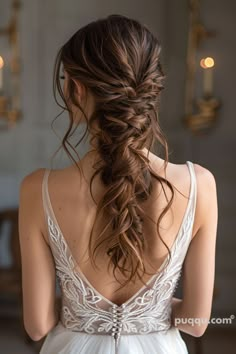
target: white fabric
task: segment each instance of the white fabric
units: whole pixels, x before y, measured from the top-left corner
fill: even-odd
[[[191,239],[196,203],[196,178],[192,162],[187,161],[191,178],[190,196],[184,217],[171,250],[171,259],[168,255],[159,270],[148,282],[148,288],[144,286],[131,298],[120,306],[113,303],[100,294],[89,282],[78,266],[71,252],[61,231],[52,208],[48,191],[48,176],[51,171],[46,169],[43,181],[42,190],[45,217],[47,222],[50,244],[55,261],[56,273],[59,279],[62,293],[62,305],[59,324],[48,334],[39,354],[73,354],[77,353],[86,354],[165,354],[184,354],[188,353],[186,346],[177,328],[173,327],[170,322],[171,310],[171,301],[180,276],[182,267]]]
[[[59,323],[48,335],[40,352],[40,354],[116,354],[114,353],[123,354],[188,354],[187,348],[177,328],[172,327],[166,332],[155,332],[143,335],[122,335],[119,342],[117,352],[115,351],[114,340],[112,336],[106,335],[89,334],[82,332],[72,332],[71,330],[67,329],[59,322]]]

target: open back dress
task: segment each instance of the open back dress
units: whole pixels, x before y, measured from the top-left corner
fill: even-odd
[[[196,205],[196,192],[197,186],[193,162],[186,161],[191,177],[190,195],[182,222],[171,249],[171,259],[168,254],[157,273],[150,278],[148,282],[149,287],[144,286],[129,299],[120,306],[112,302],[103,296],[95,289],[77,266],[74,258],[60,229],[51,205],[48,189],[48,177],[50,169],[45,170],[42,186],[43,206],[48,229],[50,245],[55,262],[56,274],[59,281],[62,297],[62,303],[60,311],[60,319],[58,323],[47,335],[39,354],[184,354],[188,353],[186,345],[182,338],[178,329],[171,324],[171,301],[181,274],[181,270],[191,241]]]

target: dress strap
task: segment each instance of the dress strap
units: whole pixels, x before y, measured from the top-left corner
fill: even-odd
[[[197,192],[197,183],[195,170],[194,165],[191,161],[188,161],[186,162],[189,168],[191,179],[191,191],[190,198],[191,198],[190,202],[190,206],[191,224],[191,231],[189,239],[189,243],[191,242],[192,238],[193,224],[194,226],[196,208]]]
[[[190,161],[185,162],[187,163],[189,168],[191,180],[191,186],[192,184],[191,190],[191,194],[190,196],[192,200],[192,206],[194,215],[195,213],[196,206],[197,192],[197,186],[196,175],[194,167],[194,164]]]
[[[42,183],[42,193],[43,205],[44,213],[46,224],[47,226],[48,224],[48,214],[51,218],[51,213],[48,192],[48,178],[50,171],[50,169],[45,169],[45,170]]]

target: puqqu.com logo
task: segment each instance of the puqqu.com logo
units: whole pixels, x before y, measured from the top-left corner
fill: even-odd
[[[192,326],[196,325],[209,324],[232,324],[233,320],[235,319],[235,315],[231,314],[230,317],[226,318],[217,317],[209,319],[211,320],[204,318],[175,318],[174,321],[175,326],[177,326],[179,324],[188,324]]]

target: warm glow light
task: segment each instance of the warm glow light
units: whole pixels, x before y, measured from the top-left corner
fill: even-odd
[[[202,60],[201,58],[200,65],[202,68],[205,68],[205,62],[204,64],[205,59],[203,58]]]
[[[206,67],[208,67],[209,68],[214,66],[214,59],[210,57],[206,57],[208,58],[205,58],[205,63]]]
[[[4,61],[1,55],[0,57],[0,70],[4,65]]]
[[[210,57],[205,58],[201,59],[200,64],[201,67],[205,69],[210,68],[214,66],[214,59]]]

